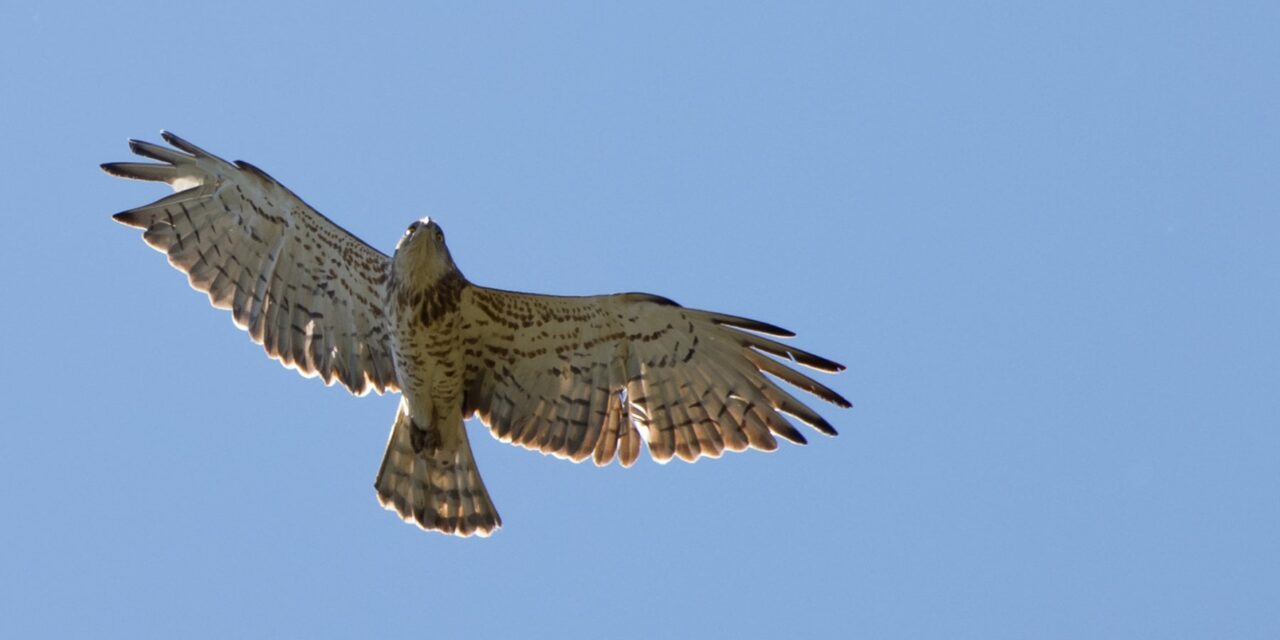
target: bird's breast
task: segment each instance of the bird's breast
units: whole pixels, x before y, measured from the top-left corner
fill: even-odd
[[[460,331],[461,313],[459,307],[460,289],[452,292],[441,288],[425,288],[417,290],[396,292],[391,296],[395,331],[395,349],[397,374],[412,409],[416,406],[420,411],[427,410],[426,403],[431,403],[430,416],[461,411],[463,388],[462,361]]]

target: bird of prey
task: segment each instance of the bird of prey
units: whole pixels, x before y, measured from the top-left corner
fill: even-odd
[[[447,247],[441,226],[426,218],[411,223],[389,257],[330,221],[260,169],[242,161],[230,163],[170,133],[161,134],[172,148],[131,139],[132,152],[157,161],[102,164],[112,176],[169,183],[176,192],[155,202],[114,215],[115,221],[145,230],[142,236],[218,308],[231,310],[234,322],[272,357],[306,376],[341,384],[356,395],[399,391],[402,395],[375,485],[380,504],[422,528],[457,535],[489,535],[502,524],[472,457],[464,420],[476,414],[497,439],[577,462],[589,458],[602,467],[617,458],[624,467],[635,463],[643,440],[653,460],[716,458],[726,451],[775,450],[778,436],[801,445],[806,440],[782,412],[834,437],[833,426],[764,373],[841,407],[851,406],[838,393],[787,365],[797,364],[831,373],[844,366],[769,338],[795,335],[771,324],[732,315],[682,307],[667,298],[641,293],[570,297],[513,292],[474,285],[461,274]]]

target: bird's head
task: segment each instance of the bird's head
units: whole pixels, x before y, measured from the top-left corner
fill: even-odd
[[[411,224],[397,244],[393,259],[396,270],[402,273],[412,273],[415,280],[426,282],[431,282],[457,269],[446,245],[443,231],[437,223],[426,217]]]

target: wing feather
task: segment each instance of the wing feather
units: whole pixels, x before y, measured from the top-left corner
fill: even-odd
[[[171,265],[187,274],[192,287],[208,294],[212,306],[231,310],[234,322],[275,359],[309,377],[318,376],[328,384],[339,382],[355,394],[398,390],[386,317],[381,307],[390,259],[324,217],[264,172],[244,162],[229,163],[170,133],[161,133],[172,148],[132,139],[128,145],[137,154],[164,164],[125,162],[101,165],[108,174],[124,178],[165,182],[177,192],[152,203],[114,215],[118,222],[145,230],[142,237],[151,246],[167,255]]]
[[[665,398],[668,402],[668,411],[674,423],[676,455],[685,461],[693,461],[702,455],[702,446],[695,428],[694,418],[690,414],[690,408],[685,400],[682,389],[683,383],[678,371],[671,371],[667,374]]]
[[[689,461],[752,448],[768,451],[778,448],[777,436],[802,445],[806,438],[785,416],[791,416],[831,436],[836,431],[812,409],[779,387],[775,378],[844,408],[849,404],[834,391],[787,366],[794,363],[830,373],[844,369],[836,362],[759,335],[792,336],[784,328],[736,316],[684,308],[665,298],[636,293],[589,297],[554,297],[495,290],[468,286],[462,301],[464,341],[477,347],[468,350],[465,416],[476,412],[498,439],[576,461],[591,457],[598,466],[617,458],[624,467],[635,462],[643,439],[653,459],[663,463],[674,457]]]
[[[704,400],[711,402],[712,406],[715,424],[719,427],[726,439],[726,445],[729,450],[737,452],[747,450],[750,446],[750,442],[746,432],[746,428],[740,417],[730,410],[730,405],[733,401],[732,394],[733,384],[721,375],[721,372],[709,369],[699,370],[707,384],[708,395],[704,396]]]
[[[615,457],[621,437],[620,431],[625,421],[621,390],[625,379],[624,371],[621,359],[611,359],[608,366],[607,401],[600,434],[593,452],[593,462],[598,466],[603,466],[611,462]]]
[[[583,406],[581,426],[566,442],[566,450],[572,460],[576,462],[582,461],[594,450],[596,442],[599,438],[608,401],[609,389],[607,385],[607,362],[593,362],[589,370],[589,377],[584,386],[587,391],[586,401]]]

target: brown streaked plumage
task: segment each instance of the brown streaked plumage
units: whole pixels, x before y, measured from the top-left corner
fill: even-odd
[[[375,486],[381,504],[425,529],[460,535],[487,535],[502,524],[472,457],[464,420],[476,414],[497,439],[574,461],[635,463],[643,440],[655,461],[719,456],[726,450],[777,449],[777,436],[803,445],[805,439],[784,413],[830,436],[837,433],[827,421],[765,374],[841,407],[851,406],[838,393],[788,365],[797,364],[832,373],[843,366],[770,338],[794,335],[774,325],[736,316],[686,308],[666,298],[640,293],[582,297],[545,296],[486,288],[471,284],[455,266],[439,225],[426,219],[412,224],[390,258],[334,224],[262,171],[240,160],[231,164],[167,132],[161,134],[175,149],[131,140],[132,151],[162,163],[105,163],[102,169],[118,177],[167,182],[177,192],[152,204],[116,214],[115,220],[144,230],[144,241],[164,254],[215,307],[231,309],[234,321],[274,358],[308,376],[340,383],[354,393],[401,391],[402,396]]]

